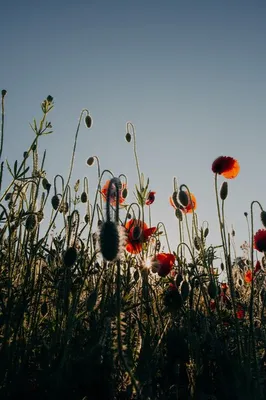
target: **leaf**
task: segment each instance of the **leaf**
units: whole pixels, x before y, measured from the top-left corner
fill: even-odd
[[[29,166],[24,170],[20,173],[20,174],[16,176],[16,179],[19,179],[20,178],[29,171],[30,167]]]
[[[6,161],[7,167],[10,173],[15,180],[15,176],[14,176],[10,166],[7,160]]]

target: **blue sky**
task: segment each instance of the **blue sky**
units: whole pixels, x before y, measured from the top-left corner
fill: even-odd
[[[6,125],[4,154],[11,162],[20,157],[34,138],[28,123],[40,115],[39,104],[49,94],[55,98],[55,108],[50,117],[54,128],[54,134],[41,139],[41,150],[47,149],[46,173],[50,181],[58,173],[67,176],[77,121],[82,108],[89,108],[94,122],[92,130],[81,128],[72,182],[87,175],[91,188],[96,188],[96,168],[86,166],[87,157],[97,155],[100,159],[102,169],[110,168],[116,176],[122,173],[128,175],[129,191],[133,190],[137,177],[132,148],[124,139],[126,122],[131,121],[135,124],[140,168],[150,180],[150,189],[156,191],[156,201],[152,206],[152,219],[154,223],[161,220],[165,223],[173,248],[178,244],[177,225],[173,210],[167,202],[172,190],[173,177],[177,176],[179,183],[186,183],[198,199],[198,215],[200,221],[208,220],[210,227],[210,243],[220,244],[214,194],[214,179],[211,169],[212,161],[220,155],[233,156],[239,160],[241,171],[237,178],[229,182],[229,196],[226,202],[227,224],[235,228],[237,249],[248,237],[244,212],[249,210],[251,201],[257,199],[266,207],[266,188],[264,184],[265,159],[266,41],[266,5],[265,1],[139,1],[90,1],[48,0],[44,2],[10,0],[1,6],[1,58],[0,67],[1,89],[7,89],[6,106]],[[255,211],[255,229],[260,227],[259,212]]]

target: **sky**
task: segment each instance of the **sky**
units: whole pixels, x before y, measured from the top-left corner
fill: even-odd
[[[240,245],[249,238],[244,212],[250,213],[250,203],[256,199],[266,208],[265,162],[266,44],[266,4],[264,0],[197,1],[103,0],[46,0],[45,2],[10,0],[1,4],[0,89],[7,89],[4,155],[11,163],[20,158],[35,137],[29,126],[34,117],[40,118],[40,104],[48,94],[54,97],[55,106],[50,116],[54,131],[52,135],[40,138],[40,155],[47,149],[45,171],[50,182],[57,173],[67,177],[78,118],[82,108],[88,108],[93,119],[93,127],[89,130],[82,126],[79,134],[72,183],[87,176],[92,191],[97,187],[97,168],[85,165],[89,156],[98,155],[102,170],[108,168],[117,176],[123,173],[128,177],[129,200],[134,201],[133,192],[137,177],[132,144],[125,141],[126,122],[131,121],[135,125],[140,169],[150,180],[150,189],[156,192],[156,200],[151,207],[152,223],[164,222],[173,251],[178,243],[177,220],[168,200],[173,191],[173,176],[177,177],[179,184],[186,184],[197,199],[198,222],[209,221],[209,242],[214,245],[220,244],[214,189],[214,176],[211,170],[212,160],[221,155],[232,156],[239,161],[241,169],[239,176],[229,182],[229,195],[225,206],[228,229],[234,228],[237,253],[241,255]],[[255,229],[261,228],[258,206],[254,208]]]

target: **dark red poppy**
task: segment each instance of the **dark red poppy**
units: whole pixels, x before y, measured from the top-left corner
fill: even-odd
[[[130,220],[126,222],[125,227],[127,234],[126,245],[126,249],[129,253],[133,254],[137,254],[141,252],[143,243],[147,241],[152,234],[156,232],[156,227],[148,228],[147,224],[143,222],[140,220],[134,219],[130,219]]]
[[[173,291],[178,290],[175,284],[174,283],[170,283],[169,285],[169,289],[168,287],[169,291]]]
[[[228,179],[232,179],[236,177],[238,174],[240,170],[240,166],[237,160],[231,157],[223,156],[221,156],[214,160],[214,161],[212,165],[212,171],[217,174],[221,175]]]
[[[173,254],[169,253],[160,253],[156,255],[157,262],[158,260],[157,272],[159,276],[164,277],[168,275],[172,269],[175,262],[175,257]]]
[[[146,205],[150,205],[154,202],[155,198],[155,196],[156,192],[152,191],[151,190],[148,194],[146,201]]]
[[[210,306],[210,310],[213,311],[216,309],[216,304],[214,299],[211,299],[209,304]]]
[[[261,252],[265,252],[266,250],[266,230],[264,229],[259,229],[254,236],[254,248],[259,251]]]
[[[243,319],[245,314],[243,306],[242,307],[239,303],[237,306],[237,308],[236,315],[238,319]]]

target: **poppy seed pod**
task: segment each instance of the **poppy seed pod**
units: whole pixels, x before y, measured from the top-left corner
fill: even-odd
[[[261,211],[260,218],[261,216],[261,221],[264,227],[266,227],[266,211],[262,210],[264,211]]]
[[[87,115],[85,118],[85,126],[86,124],[87,128],[91,128],[92,124],[92,117],[91,119],[90,115]]]
[[[181,190],[180,190],[178,195],[179,199],[180,202],[183,207],[187,207],[189,203],[189,197],[187,193],[185,191]]]
[[[36,227],[37,223],[37,219],[35,214],[32,214],[28,215],[28,216],[26,220],[26,226],[25,224],[26,230],[31,231],[33,231]]]
[[[117,224],[112,221],[107,221],[102,224],[102,225],[100,229],[100,244],[101,252],[105,260],[110,261],[115,261],[117,258],[119,254],[120,246],[120,239]]]
[[[51,200],[52,208],[53,206],[54,210],[57,210],[58,207],[60,202],[59,197],[56,195],[54,195]]]
[[[75,263],[77,259],[77,251],[75,247],[69,247],[66,251],[64,255],[63,260],[65,267],[69,268],[73,266]]]
[[[220,190],[220,197],[222,201],[223,199],[223,201],[227,198],[228,192],[228,184],[227,182],[223,182],[223,183]]]

